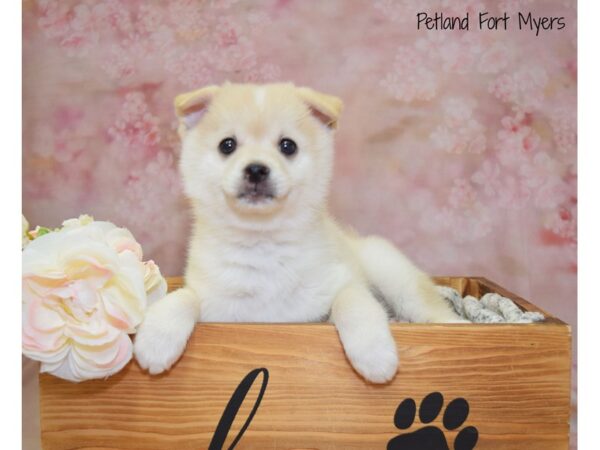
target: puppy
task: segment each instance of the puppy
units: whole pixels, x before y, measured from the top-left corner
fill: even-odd
[[[196,322],[317,322],[327,319],[335,324],[346,354],[354,369],[367,380],[376,383],[385,383],[395,376],[398,366],[397,350],[389,326],[388,310],[396,317],[415,322],[462,322],[439,295],[429,278],[387,241],[376,236],[363,238],[337,224],[326,208],[333,161],[333,138],[342,104],[338,98],[291,84],[251,85],[227,83],[221,86],[210,86],[176,97],[175,105],[183,145],[180,166],[186,194],[191,201],[194,221],[185,276],[185,287],[171,293],[151,306],[137,333],[134,350],[138,363],[154,375],[169,369],[181,355]],[[377,300],[376,295],[385,298],[385,306]]]

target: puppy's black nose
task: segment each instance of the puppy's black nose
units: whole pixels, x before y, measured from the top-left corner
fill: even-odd
[[[248,165],[245,169],[245,176],[247,180],[253,183],[259,183],[267,179],[270,172],[270,170],[266,165],[255,163],[253,163]]]

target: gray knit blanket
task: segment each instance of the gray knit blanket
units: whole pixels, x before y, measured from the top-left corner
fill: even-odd
[[[495,293],[488,293],[482,296],[479,300],[472,296],[468,295],[463,298],[458,291],[452,288],[444,286],[436,286],[443,297],[453,308],[458,315],[465,319],[475,323],[530,323],[543,321],[545,319],[544,315],[538,312],[524,312],[510,299]]]

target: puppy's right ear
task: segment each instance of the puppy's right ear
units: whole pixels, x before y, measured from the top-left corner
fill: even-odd
[[[337,97],[319,92],[309,88],[301,87],[297,88],[297,92],[302,100],[306,103],[312,115],[329,129],[336,129],[338,121],[342,108],[342,101]]]
[[[181,135],[195,126],[200,120],[206,111],[212,99],[218,90],[218,86],[211,85],[197,90],[176,96],[174,102],[176,114],[180,121],[179,132]]]

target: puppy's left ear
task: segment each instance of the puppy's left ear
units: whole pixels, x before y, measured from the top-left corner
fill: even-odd
[[[182,134],[186,131],[194,127],[200,120],[208,108],[213,97],[219,89],[219,86],[212,85],[176,96],[174,103],[176,114],[180,122],[179,132]]]
[[[303,101],[307,104],[313,116],[329,128],[333,130],[337,128],[338,121],[342,108],[343,103],[339,98],[326,94],[321,93],[309,88],[302,87],[297,89],[298,94]]]

